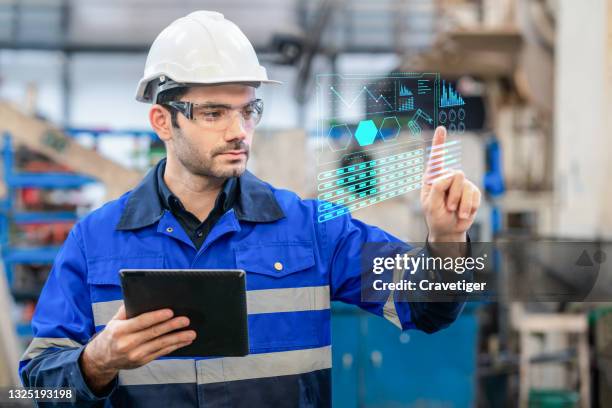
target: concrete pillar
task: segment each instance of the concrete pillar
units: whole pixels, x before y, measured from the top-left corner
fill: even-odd
[[[556,220],[554,233],[559,236],[593,238],[591,237],[612,238],[612,0],[593,0],[586,2],[571,0],[560,0],[557,21],[555,86],[556,90],[554,151]]]

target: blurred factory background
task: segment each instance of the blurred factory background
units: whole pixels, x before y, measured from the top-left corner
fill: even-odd
[[[210,0],[204,1],[120,0],[0,0],[0,249],[0,386],[17,385],[17,361],[32,334],[29,322],[54,257],[76,219],[134,186],[145,172],[164,155],[163,146],[148,126],[148,106],[134,101],[134,89],[141,76],[148,48],[158,32],[173,20],[197,9],[217,10],[239,25],[255,46],[270,78],[284,81],[282,86],[261,87],[257,93],[266,103],[264,118],[257,129],[250,168],[260,178],[308,197],[317,196],[315,156],[318,112],[314,90],[318,73],[385,75],[394,72],[437,72],[461,94],[470,113],[462,135],[464,171],[487,196],[471,234],[472,241],[553,240],[583,240],[597,242],[603,250],[612,249],[612,160],[612,0]],[[458,321],[448,329],[430,336],[419,332],[401,333],[389,323],[344,305],[335,305],[333,316],[334,405],[338,407],[612,407],[612,303],[502,302],[470,303]],[[384,228],[405,240],[422,241],[426,234],[417,193],[402,195],[354,213],[356,217]],[[333,103],[325,109],[339,110]]]

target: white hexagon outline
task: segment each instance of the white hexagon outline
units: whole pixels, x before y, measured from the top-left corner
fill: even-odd
[[[350,129],[347,124],[337,124],[330,127],[328,133],[327,139],[327,143],[331,150],[335,152],[338,151],[342,151],[347,149],[350,143],[353,138],[353,135]],[[335,138],[334,140],[331,136],[330,137],[332,130],[337,127],[345,127],[348,133],[349,137],[347,138]],[[343,139],[346,139],[346,142],[344,146],[340,146],[339,148],[335,148],[331,140],[338,141]]]
[[[401,125],[398,120],[396,116],[392,116],[390,117],[385,117],[381,123],[380,129],[378,130],[380,134],[382,139],[386,142],[388,140],[393,140],[397,138],[401,130]],[[393,119],[396,121],[397,125],[397,130],[394,136],[390,137],[385,137],[382,131],[383,127],[384,129],[384,124],[387,119]]]

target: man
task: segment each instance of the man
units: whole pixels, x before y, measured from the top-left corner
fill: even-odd
[[[397,242],[396,238],[375,227],[368,226],[346,215],[323,223],[317,223],[317,200],[302,200],[291,192],[276,189],[245,171],[254,130],[263,112],[262,102],[255,97],[255,87],[269,81],[248,40],[240,30],[220,14],[200,10],[174,22],[161,33],[151,47],[136,99],[153,104],[149,113],[150,124],[166,145],[167,155],[134,190],[95,211],[76,224],[57,257],[40,299],[32,322],[35,337],[19,364],[24,386],[75,388],[78,406],[328,406],[330,402],[330,299],[351,303],[386,318],[404,330],[414,327],[431,333],[450,324],[462,309],[460,303],[361,303],[359,250],[365,242]],[[120,268],[239,268],[247,271],[250,354],[245,357],[205,359],[160,358],[206,334],[187,329],[189,320],[168,310],[153,311],[127,320],[118,275]],[[480,192],[459,172],[423,185],[421,199],[429,231],[428,242],[464,242],[480,201]],[[444,128],[436,129],[434,144],[442,144],[446,136]]]

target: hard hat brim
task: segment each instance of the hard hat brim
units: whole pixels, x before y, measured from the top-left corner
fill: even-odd
[[[237,77],[233,78],[225,78],[217,80],[213,79],[205,81],[200,81],[196,82],[190,81],[183,81],[172,79],[181,86],[189,87],[213,85],[236,84],[251,84],[255,83],[262,84],[272,84],[281,85],[284,83],[276,80],[272,80],[265,78],[241,77]],[[140,102],[150,103],[154,103],[153,98],[145,96],[146,89],[150,82],[161,75],[156,75],[150,78],[145,78],[141,79],[137,87],[135,99]]]

